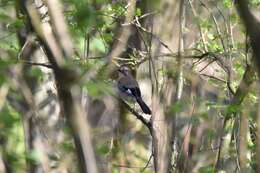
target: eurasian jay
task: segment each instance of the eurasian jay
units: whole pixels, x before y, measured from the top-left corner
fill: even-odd
[[[137,82],[131,74],[130,70],[127,66],[123,66],[118,70],[119,72],[119,78],[117,86],[118,84],[119,93],[121,97],[129,97],[134,98],[137,103],[138,103],[142,110],[145,114],[151,114],[151,110],[150,109],[142,99],[141,92],[139,86]]]

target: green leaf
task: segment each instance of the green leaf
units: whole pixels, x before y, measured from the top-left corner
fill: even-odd
[[[42,80],[44,76],[44,75],[41,69],[37,68],[32,68],[31,71],[31,76],[37,78],[37,80],[42,81]]]
[[[70,152],[73,151],[74,147],[72,142],[70,141],[65,141],[62,146],[63,148],[66,152]]]
[[[108,92],[109,93],[113,92],[113,90],[112,86],[108,83],[100,81],[87,81],[89,82],[85,83],[83,87],[88,93],[89,94],[94,97],[99,97],[103,95]]]
[[[214,167],[210,166],[204,166],[206,167],[202,167],[199,169],[199,173],[214,173],[215,171],[214,172]]]
[[[232,23],[237,23],[239,20],[239,16],[235,13],[233,13],[230,15],[230,19]]]
[[[112,10],[116,15],[116,16],[120,17],[121,16],[125,16],[126,10],[124,7],[124,4],[118,3],[114,4],[113,3]]]
[[[260,0],[251,0],[250,3],[250,4],[255,6],[260,5]]]
[[[136,8],[135,15],[137,16],[141,16],[142,12],[141,14],[141,9],[140,8]]]
[[[197,116],[192,116],[191,118],[191,122],[193,125],[197,125],[200,124],[200,118]]]
[[[31,162],[35,164],[41,163],[40,162],[42,156],[42,152],[38,150],[34,149],[36,150],[33,150],[29,153],[26,155],[27,159]]]
[[[18,112],[9,105],[5,105],[1,112],[0,113],[0,127],[11,129],[15,124],[20,122],[20,118]]]
[[[208,33],[207,35],[210,40],[214,40],[215,38],[213,34],[212,33]]]
[[[223,3],[224,7],[229,8],[233,7],[232,6],[232,1],[230,0],[224,0]]]
[[[1,22],[11,22],[9,21],[13,19],[9,18],[11,17],[7,15],[2,12],[0,14],[0,18]]]
[[[23,20],[20,20],[18,19],[13,22],[8,24],[7,26],[8,30],[13,31],[17,30],[18,29],[19,29],[24,26],[24,24]]]
[[[94,38],[91,43],[90,49],[95,50],[99,52],[104,53],[106,52],[106,48],[102,39],[98,38]]]
[[[9,67],[11,66],[9,65],[13,65],[17,62],[16,61],[10,60],[1,60],[0,58],[0,69],[3,70],[1,69],[5,69]]]
[[[112,173],[119,173],[119,169],[117,167],[113,167],[112,169]]]
[[[200,26],[205,29],[210,29],[212,26],[212,24],[209,20],[205,19],[200,19]]]
[[[182,111],[183,109],[184,104],[182,102],[178,102],[174,104],[170,107],[170,112],[173,113],[178,113]]]
[[[102,145],[98,147],[97,152],[97,153],[101,155],[105,155],[109,153],[110,150],[108,146],[106,145]]]
[[[233,105],[229,105],[226,110],[227,115],[228,114],[237,113],[240,109],[240,105],[231,104]]]
[[[105,33],[102,35],[104,39],[107,43],[109,43],[113,41],[113,33]]]

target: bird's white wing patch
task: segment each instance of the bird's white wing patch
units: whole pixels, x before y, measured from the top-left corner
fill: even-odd
[[[126,92],[127,94],[132,95],[132,93],[130,89],[127,89]]]

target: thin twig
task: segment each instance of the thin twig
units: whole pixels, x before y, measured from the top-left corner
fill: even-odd
[[[198,22],[196,22],[197,26],[199,30],[199,31],[202,41],[204,51],[207,52],[207,50],[208,52],[207,47],[204,34],[200,25]],[[189,3],[192,10],[192,12],[195,18],[198,18],[198,16],[197,12],[196,12],[194,7],[191,1],[192,0],[188,0]]]
[[[159,13],[156,11],[148,13],[141,15],[143,16],[137,17],[135,17],[135,19],[128,23],[120,24],[123,26],[128,26],[134,24],[134,23],[139,21],[139,20],[149,16],[152,15]]]
[[[199,74],[206,77],[211,78],[215,80],[217,80],[221,82],[226,83],[226,81],[225,80],[211,75],[205,74]]]
[[[153,154],[152,152],[148,160],[148,161],[144,167],[140,172],[143,173],[147,167],[148,167],[151,160],[153,156]]]
[[[207,63],[201,70],[198,71],[200,72],[204,71],[209,65],[216,61],[214,58],[213,61],[212,59],[209,63],[208,61],[208,65]]]
[[[39,63],[27,61],[18,61],[25,64],[30,65],[40,66],[48,68],[53,69],[53,65],[45,63]]]

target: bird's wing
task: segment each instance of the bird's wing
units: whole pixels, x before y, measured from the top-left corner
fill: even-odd
[[[139,88],[137,87],[133,87],[135,88],[130,88],[128,89],[132,92],[130,93],[137,98],[137,97],[141,97],[141,93]]]
[[[118,82],[118,87],[122,92],[126,92],[126,93],[135,97],[141,97],[141,93],[137,82],[136,81],[136,80],[131,79],[123,77],[124,78],[121,78]]]

